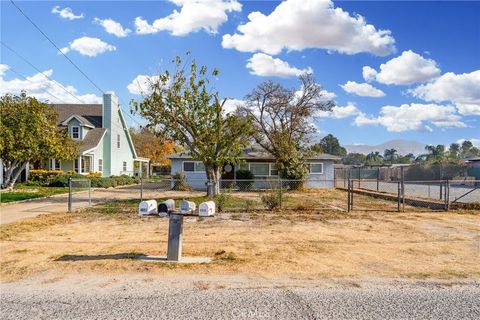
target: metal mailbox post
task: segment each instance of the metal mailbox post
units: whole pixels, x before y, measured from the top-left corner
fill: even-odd
[[[178,214],[172,213],[174,214],[170,214],[169,219],[168,245],[167,252],[167,261],[180,261],[182,254],[183,230],[183,214]]]

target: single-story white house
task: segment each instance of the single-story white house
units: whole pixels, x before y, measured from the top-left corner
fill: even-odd
[[[240,158],[242,160],[240,164],[233,165],[227,164],[223,166],[221,180],[225,181],[239,182],[235,173],[241,169],[247,169],[253,173],[256,187],[261,188],[263,187],[268,188],[268,181],[279,180],[278,171],[275,164],[275,158],[267,152],[263,151],[257,147],[252,147],[244,150]],[[319,153],[311,156],[306,159],[309,167],[309,174],[306,180],[305,187],[310,188],[334,188],[334,161],[341,159],[339,157],[323,153]],[[171,161],[171,174],[179,173],[183,173],[190,186],[194,189],[202,190],[206,189],[206,185],[207,179],[204,166],[202,162],[193,160],[189,153],[178,153],[167,156]]]

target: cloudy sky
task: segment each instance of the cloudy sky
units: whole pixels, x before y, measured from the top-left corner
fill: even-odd
[[[113,91],[119,96],[125,111],[131,99],[140,99],[148,78],[169,67],[172,58],[189,50],[199,63],[220,69],[220,76],[215,81],[215,88],[224,96],[237,103],[259,83],[271,79],[292,88],[298,87],[297,76],[305,71],[312,72],[325,89],[325,96],[333,99],[337,106],[330,112],[322,112],[315,121],[320,136],[331,133],[339,137],[343,144],[367,143],[376,144],[391,139],[412,139],[427,143],[448,143],[462,139],[480,139],[480,6],[480,2],[404,2],[300,0],[272,1],[198,0],[173,0],[169,1],[105,1],[15,2],[92,81],[104,91]],[[0,95],[24,89],[30,94],[49,101],[69,103],[90,103],[100,101],[100,91],[68,62],[9,1],[1,1],[1,36]],[[131,125],[142,120],[127,119]]]

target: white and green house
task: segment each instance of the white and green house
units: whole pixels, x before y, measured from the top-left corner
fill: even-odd
[[[52,104],[59,116],[59,126],[66,128],[70,137],[79,143],[79,153],[78,158],[71,160],[65,160],[49,159],[33,165],[38,169],[61,170],[65,172],[72,171],[86,175],[92,172],[100,173],[105,177],[116,175],[136,175],[142,173],[142,167],[148,173],[149,159],[138,157],[123,113],[119,105],[117,97],[112,93],[105,93],[103,97],[103,104]]]

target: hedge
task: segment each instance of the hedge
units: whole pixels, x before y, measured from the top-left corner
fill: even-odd
[[[134,184],[138,183],[138,180],[135,178],[127,175],[107,177],[92,177],[80,175],[79,174],[71,175],[63,174],[49,181],[48,186],[55,187],[68,187],[68,181],[70,177],[75,178],[91,179],[91,186],[94,188],[106,188]]]

